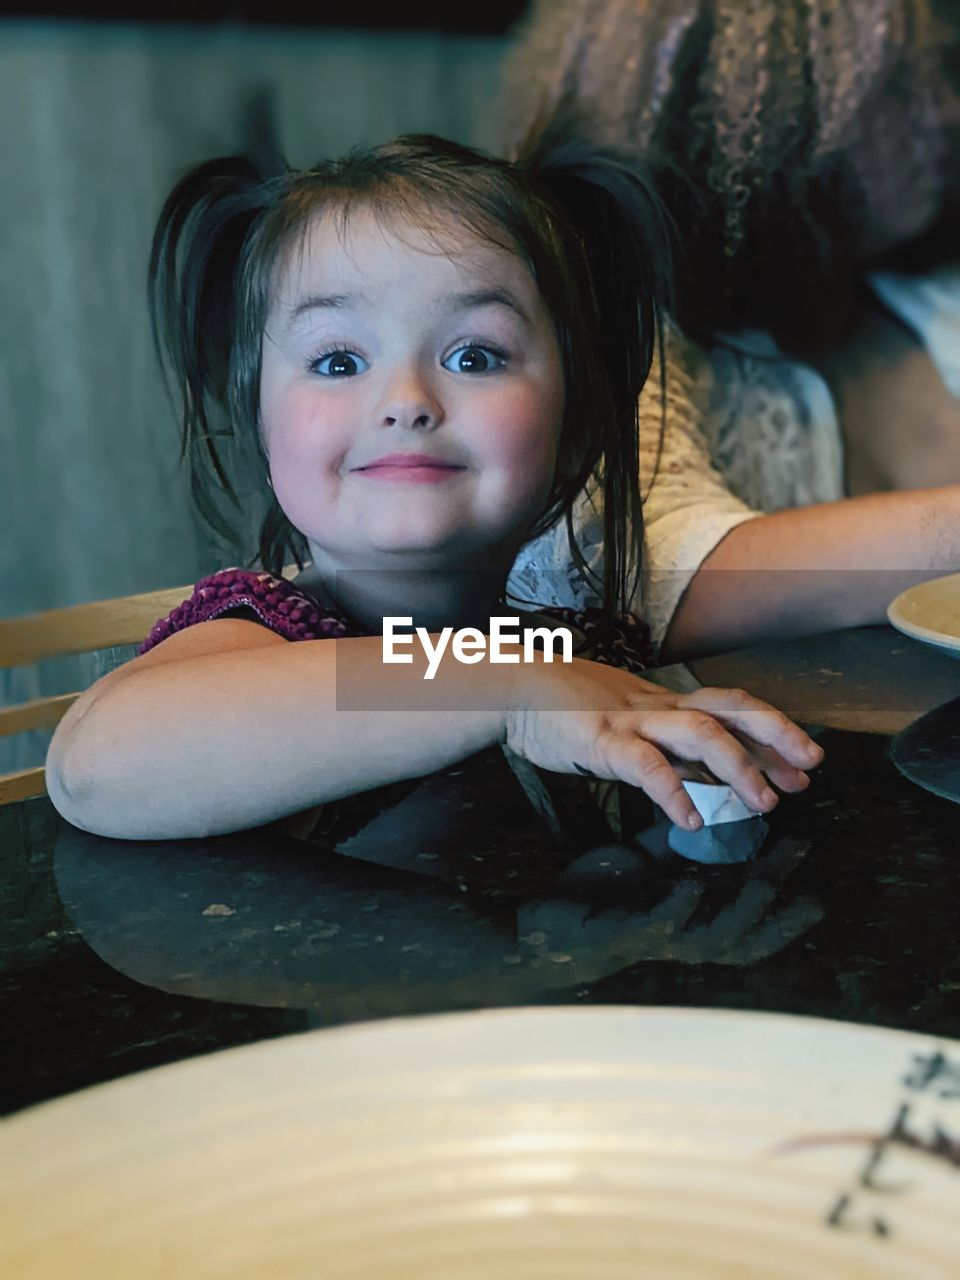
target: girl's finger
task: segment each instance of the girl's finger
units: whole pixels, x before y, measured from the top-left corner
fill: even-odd
[[[612,735],[606,750],[606,765],[612,775],[624,782],[642,789],[667,815],[674,823],[688,830],[699,829],[703,824],[696,807],[683,787],[679,774],[654,743],[627,729]]]
[[[636,731],[658,747],[666,749],[683,759],[702,761],[718,779],[729,784],[747,807],[759,812],[768,812],[779,802],[746,748],[721,722],[703,711],[683,708],[663,708],[638,716]]]
[[[784,765],[777,762],[764,763],[761,758],[758,762],[761,770],[768,780],[781,791],[789,793],[799,793],[804,791],[810,786],[810,779],[808,775],[788,765]]]
[[[777,750],[753,742],[749,737],[731,728],[732,733],[743,745],[765,776],[780,790],[788,792],[801,792],[809,786],[810,780],[808,775],[785,761]]]
[[[824,752],[803,729],[777,709],[740,689],[705,688],[683,695],[678,702],[678,706],[694,708],[718,717],[731,726],[741,731],[758,744],[774,748],[789,763],[801,769],[812,768],[822,761]]]
[[[810,780],[807,774],[787,763],[774,749],[761,746],[734,729],[729,729],[731,733],[739,740],[764,775],[779,789],[788,792],[801,792],[809,786]],[[667,757],[675,766],[682,779],[711,783],[717,781],[706,767],[695,762],[681,761],[667,751]]]

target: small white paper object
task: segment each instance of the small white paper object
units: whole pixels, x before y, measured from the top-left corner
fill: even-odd
[[[684,780],[682,785],[690,797],[703,820],[705,826],[741,821],[757,816],[757,812],[750,809],[743,803],[730,786],[726,785]]]

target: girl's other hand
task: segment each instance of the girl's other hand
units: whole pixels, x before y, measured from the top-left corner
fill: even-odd
[[[702,762],[717,779],[729,784],[747,807],[760,812],[770,811],[778,802],[766,779],[788,793],[803,790],[810,782],[804,770],[821,763],[823,751],[799,726],[768,704],[739,689],[704,688],[692,693],[675,693],[618,669],[581,658],[567,664],[537,663],[520,667],[505,717],[506,746],[540,768],[622,782],[641,788],[678,825],[694,830],[703,823],[682,784],[684,762]]]

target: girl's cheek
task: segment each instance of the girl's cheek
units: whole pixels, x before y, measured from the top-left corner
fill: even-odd
[[[532,469],[551,468],[556,461],[562,416],[562,400],[559,396],[538,394],[532,389],[523,389],[504,398],[490,426],[490,441],[492,449],[506,462],[516,466],[526,466]]]
[[[327,397],[319,404],[316,388],[308,384],[302,388],[290,389],[282,402],[273,406],[272,437],[278,451],[290,458],[319,460],[321,456],[341,456],[349,441],[349,429],[356,416],[351,413],[344,397]]]

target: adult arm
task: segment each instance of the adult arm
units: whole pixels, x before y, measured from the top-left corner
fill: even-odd
[[[835,629],[882,623],[888,603],[901,591],[925,579],[960,570],[960,484],[930,489],[869,495],[758,516],[734,527],[705,559],[691,580],[673,615],[661,652],[668,661],[725,651],[753,643],[802,636]]]

